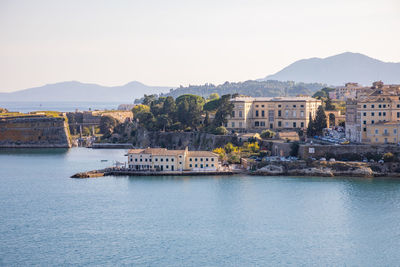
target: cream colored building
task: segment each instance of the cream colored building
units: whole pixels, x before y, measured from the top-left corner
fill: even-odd
[[[242,131],[250,129],[283,129],[306,128],[308,125],[310,116],[314,118],[318,108],[322,103],[320,100],[309,97],[238,97],[231,100],[234,105],[232,115],[228,118],[228,122],[225,126],[229,129],[242,130]]]
[[[128,153],[128,167],[132,169],[139,170],[166,171],[215,171],[219,169],[218,155],[212,152],[206,151],[188,151],[188,149],[182,150],[169,150],[165,148],[147,148],[145,149],[131,149]]]
[[[400,133],[399,135],[400,123],[398,122],[381,122],[379,123],[367,125],[366,136],[363,142],[367,142],[373,144],[399,143]]]
[[[355,142],[372,143],[379,143],[392,142],[398,143],[392,138],[384,137],[380,134],[385,131],[385,125],[392,127],[400,123],[400,85],[384,85],[380,82],[376,82],[371,88],[372,93],[359,95],[356,99],[351,99],[346,102],[346,138],[351,141]],[[377,130],[377,134],[375,135],[375,130]],[[388,132],[393,133],[393,131]]]

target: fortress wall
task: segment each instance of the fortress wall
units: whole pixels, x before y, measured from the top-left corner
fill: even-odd
[[[19,147],[24,148],[66,148],[71,147],[68,126],[64,117],[27,116],[18,117],[0,118],[0,148],[10,147],[15,148]]]

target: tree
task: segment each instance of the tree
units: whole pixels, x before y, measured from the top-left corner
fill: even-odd
[[[290,147],[290,156],[297,157],[298,155],[299,147],[299,143],[297,142],[293,142]]]
[[[228,131],[224,126],[218,126],[220,127],[216,127],[213,132],[216,135],[225,135],[229,132]]]
[[[317,110],[317,111],[314,123],[315,133],[317,135],[322,135],[323,129],[327,128],[327,119],[323,106],[319,106]]]
[[[166,114],[171,118],[175,116],[176,110],[176,106],[175,99],[171,96],[169,96],[164,100],[163,105],[163,110],[162,110],[164,114]]]
[[[311,112],[309,115],[309,123],[307,129],[307,135],[308,137],[312,137],[315,136],[316,132],[315,127],[315,123],[312,117]]]
[[[268,129],[268,130],[261,131],[263,132],[260,135],[261,138],[266,139],[273,138],[276,134],[276,133]]]
[[[211,100],[219,99],[220,97],[218,93],[213,93],[211,94],[210,94],[208,99]]]
[[[149,106],[150,106],[151,103],[157,99],[157,95],[156,94],[148,95],[147,96],[145,93],[144,98],[142,102],[142,104]]]
[[[215,127],[220,126],[226,123],[227,123],[227,119],[232,113],[234,106],[234,104],[230,101],[231,97],[231,95],[223,95],[220,99],[219,107],[218,108],[214,119],[213,124]]]
[[[162,114],[156,118],[156,124],[158,129],[164,131],[169,128],[171,124],[171,120],[168,115],[169,114]]]
[[[329,96],[328,94],[328,96],[324,102],[325,102],[325,110],[330,111],[336,110],[335,104],[334,106],[331,99]]]
[[[176,102],[178,113],[177,115],[179,123],[180,121],[184,127],[196,128],[201,120],[201,116],[203,112],[204,98],[194,95],[183,95],[176,98]]]
[[[114,128],[118,123],[116,119],[110,116],[102,116],[100,120],[100,132],[103,134],[111,134]]]
[[[141,113],[142,112],[150,112],[150,107],[146,105],[141,104],[134,106],[132,109],[133,117],[136,118],[137,114]]]
[[[139,123],[142,127],[144,127],[148,130],[154,130],[155,126],[155,119],[152,113],[147,111],[140,112],[142,113],[137,114],[136,118],[138,119]]]
[[[211,122],[209,117],[209,113],[207,111],[206,114],[204,121],[204,126],[207,127],[209,126]]]

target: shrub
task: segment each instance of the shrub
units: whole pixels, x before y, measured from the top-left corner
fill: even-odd
[[[386,162],[393,162],[394,160],[395,159],[393,154],[389,152],[385,153],[383,156],[383,160]]]
[[[260,135],[262,138],[267,139],[273,138],[276,134],[276,133],[270,130],[264,130]]]
[[[213,133],[216,135],[224,135],[228,134],[228,130],[223,126],[220,126],[216,128],[215,129]]]

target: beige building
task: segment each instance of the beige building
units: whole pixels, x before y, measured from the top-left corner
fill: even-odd
[[[165,148],[147,148],[145,149],[131,149],[128,153],[128,167],[132,169],[139,170],[168,171],[215,171],[219,169],[218,155],[212,152],[206,151],[188,151],[188,149],[182,150],[169,150]]]
[[[371,88],[372,93],[358,95],[356,99],[349,99],[346,103],[346,138],[353,142],[376,143],[393,142],[398,142],[397,139],[393,141],[395,137],[386,139],[380,134],[385,132],[385,126],[381,125],[391,125],[391,129],[397,126],[392,126],[400,123],[400,85],[385,85],[381,82],[376,82]],[[375,130],[377,130],[377,135],[375,136]],[[393,131],[388,132],[393,133]]]
[[[366,137],[363,142],[366,142],[374,144],[399,143],[399,137],[400,137],[399,133],[400,123],[398,122],[381,122],[379,123],[367,125],[366,133]]]
[[[320,100],[309,97],[238,97],[231,100],[234,104],[234,108],[232,114],[228,119],[228,123],[224,126],[229,129],[241,130],[244,131],[250,129],[284,129],[305,128],[308,126],[310,115],[314,119],[318,107],[322,104]]]
[[[370,87],[364,87],[360,85],[357,83],[352,83],[350,82],[345,84],[345,86],[336,87],[334,91],[330,92],[329,93],[329,97],[332,99],[341,101],[345,101],[348,99],[355,99],[360,92],[369,88]]]

